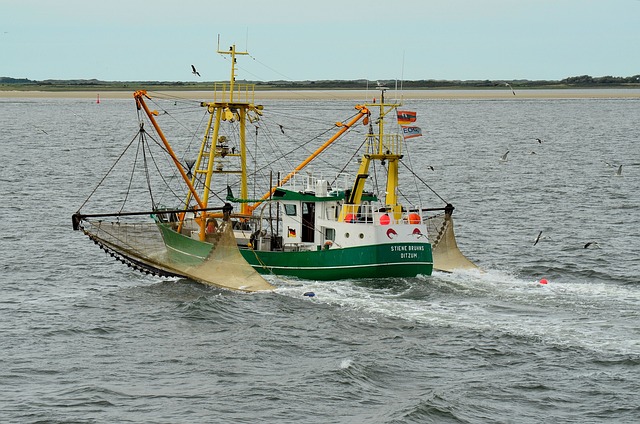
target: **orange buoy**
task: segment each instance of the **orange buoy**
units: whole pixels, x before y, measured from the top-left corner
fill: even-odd
[[[419,224],[420,222],[420,215],[416,213],[410,213],[408,217],[408,220],[410,224]]]
[[[350,213],[347,213],[345,217],[345,222],[352,223],[354,223],[356,220],[356,216],[354,214]]]
[[[548,284],[548,280],[544,278],[543,278],[541,279],[540,279],[539,283],[544,285]]]
[[[380,224],[383,225],[389,225],[390,223],[390,218],[388,214],[385,214],[380,217]]]

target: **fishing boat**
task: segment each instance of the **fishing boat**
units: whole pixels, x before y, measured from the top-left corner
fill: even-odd
[[[198,104],[205,111],[206,123],[194,159],[189,160],[165,134],[159,122],[161,114],[148,105],[153,97],[143,89],[132,94],[141,119],[138,130],[139,150],[145,158],[145,179],[152,194],[151,181],[176,181],[185,192],[176,205],[163,205],[152,195],[148,211],[87,213],[80,209],[73,216],[74,229],[81,230],[108,253],[134,268],[159,275],[184,277],[205,283],[246,291],[267,290],[274,287],[260,275],[288,276],[314,280],[430,276],[434,268],[444,270],[475,267],[458,249],[453,232],[452,205],[447,203],[439,207],[429,207],[403,198],[401,171],[422,180],[404,161],[407,126],[394,125],[401,102],[387,100],[387,87],[378,85],[376,99],[355,105],[350,119],[334,123],[334,133],[288,173],[272,171],[262,184],[267,189],[256,196],[249,194],[249,183],[258,174],[250,168],[249,154],[261,146],[257,139],[258,129],[266,116],[266,108],[255,103],[255,85],[237,82],[237,57],[248,54],[233,47],[217,52],[230,58],[231,70],[229,83],[214,83],[213,100]],[[345,155],[355,172],[346,172],[347,165],[334,174],[311,166],[320,156],[356,127],[363,138],[351,154]],[[149,158],[156,158],[149,148],[159,146],[172,165],[172,173],[155,180],[149,176]],[[123,221],[140,216],[150,218],[152,223],[128,223]],[[256,141],[251,145],[248,134],[255,127]]]

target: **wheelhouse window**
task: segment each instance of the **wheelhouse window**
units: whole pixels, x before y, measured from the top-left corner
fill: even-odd
[[[297,214],[297,209],[295,204],[284,204],[284,207],[286,215],[291,216],[296,216]]]
[[[328,240],[335,241],[335,229],[331,228],[325,228],[325,240]]]

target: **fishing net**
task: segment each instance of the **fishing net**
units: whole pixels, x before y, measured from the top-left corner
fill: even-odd
[[[454,232],[452,215],[449,211],[432,217],[430,217],[426,220],[429,240],[432,244],[433,264],[434,269],[440,271],[451,272],[457,269],[474,269],[478,267],[461,253],[457,245]]]
[[[174,260],[170,256],[160,232],[155,223],[137,223],[97,221],[85,219],[80,223],[80,229],[105,251],[122,262],[135,269],[148,273],[163,276],[188,278],[206,284],[224,288],[250,292],[275,289],[247,263],[238,249],[231,225],[221,225],[215,235],[216,240],[208,256],[197,264],[188,264]]]

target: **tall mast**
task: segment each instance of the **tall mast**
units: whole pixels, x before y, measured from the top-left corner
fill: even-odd
[[[236,66],[237,62],[236,55],[248,55],[249,53],[245,51],[241,52],[236,51],[236,47],[235,44],[230,47],[228,51],[220,50],[219,44],[218,42],[218,47],[217,54],[226,54],[231,56],[231,71],[230,80],[229,99],[229,103],[233,103],[234,99],[235,80],[236,74]]]
[[[240,196],[243,200],[248,198],[248,181],[246,135],[246,128],[247,112],[252,111],[257,114],[261,114],[262,107],[253,105],[254,95],[254,84],[236,84],[237,60],[237,55],[249,55],[247,51],[237,51],[235,45],[230,46],[228,50],[221,50],[218,42],[217,54],[229,55],[231,62],[229,83],[214,83],[214,100],[210,102],[203,102],[200,106],[207,107],[211,117],[204,136],[196,164],[194,182],[197,174],[204,175],[205,179],[202,198],[207,205],[212,183],[216,174],[240,174]],[[239,152],[230,151],[226,144],[227,138],[221,130],[221,124],[224,121],[230,122],[239,121]],[[247,203],[242,203],[240,213],[245,214],[251,214]]]
[[[340,222],[349,214],[356,213],[362,198],[366,180],[369,176],[369,168],[372,161],[378,161],[388,166],[385,200],[385,205],[389,211],[393,212],[395,219],[400,219],[402,212],[402,207],[398,202],[397,190],[398,186],[398,175],[399,161],[402,157],[402,137],[397,134],[384,134],[384,120],[386,115],[400,105],[399,103],[386,103],[385,92],[388,88],[380,85],[381,97],[379,103],[365,103],[365,107],[372,108],[377,107],[379,111],[379,116],[377,120],[377,133],[371,125],[368,136],[367,151],[363,156],[350,196],[346,199],[339,218]]]

